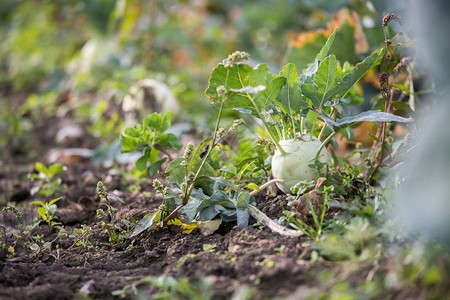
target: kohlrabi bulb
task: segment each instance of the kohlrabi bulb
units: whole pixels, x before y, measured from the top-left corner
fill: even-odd
[[[316,168],[312,168],[308,165],[314,164],[316,154],[321,145],[321,141],[313,137],[312,140],[309,135],[304,135],[299,139],[281,140],[279,143],[281,147],[286,153],[284,155],[277,149],[272,159],[272,173],[274,178],[282,180],[284,181],[276,183],[279,189],[285,193],[290,193],[293,186],[301,181],[310,181],[317,180],[320,175]],[[320,153],[318,160],[323,163],[329,163],[329,157],[326,149],[324,147]]]

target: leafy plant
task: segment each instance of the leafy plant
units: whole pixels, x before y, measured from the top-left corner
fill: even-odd
[[[37,210],[43,221],[47,223],[48,225],[52,226],[62,224],[57,221],[58,217],[56,216],[55,215],[57,209],[57,205],[55,203],[61,199],[63,197],[59,197],[48,202],[36,201],[32,202],[32,204],[36,204],[40,206]]]
[[[69,249],[69,250],[73,248],[75,246],[82,247],[88,249],[93,247],[92,244],[89,239],[93,232],[92,233],[92,228],[87,225],[83,224],[82,223],[81,228],[74,228],[72,234],[67,235],[73,239],[74,243],[73,244]]]
[[[203,251],[208,252],[215,252],[217,245],[215,244],[203,244],[202,249],[203,247]]]
[[[328,159],[324,148],[335,135],[350,125],[362,121],[399,122],[410,122],[411,120],[376,110],[367,111],[355,116],[350,116],[350,110],[345,103],[351,103],[352,90],[355,84],[374,66],[378,64],[385,50],[376,51],[352,69],[339,63],[334,55],[327,55],[334,40],[336,29],[317,55],[315,61],[303,73],[299,75],[294,64],[287,64],[279,74],[271,74],[266,64],[260,64],[254,68],[242,63],[237,64],[233,62],[233,56],[248,59],[248,55],[237,52],[213,70],[206,93],[211,101],[226,108],[232,108],[242,113],[249,114],[260,119],[276,149],[272,162],[272,170],[274,177],[280,179],[276,185],[287,194],[296,183],[305,180],[317,179],[320,174],[316,169],[306,167],[318,160],[322,163],[327,163]],[[319,140],[329,131],[324,141]],[[311,149],[307,151],[300,150],[304,148]]]
[[[237,221],[239,226],[243,228],[247,227],[249,216],[248,207],[254,201],[249,192],[241,189],[223,178],[214,177],[217,171],[211,165],[215,163],[211,158],[215,147],[219,144],[226,135],[235,131],[237,126],[243,124],[242,120],[236,120],[228,131],[219,127],[221,115],[220,109],[213,136],[202,142],[196,150],[192,143],[187,145],[183,156],[171,161],[165,171],[168,181],[181,189],[181,194],[177,194],[167,187],[163,186],[158,180],[153,180],[155,191],[163,195],[164,201],[157,212],[145,216],[137,225],[134,231],[133,236],[152,228],[159,224],[163,227],[179,211],[186,216],[186,222],[190,224],[193,220],[208,221],[218,216],[225,221]]]
[[[65,184],[62,184],[62,178],[53,178],[58,174],[66,170],[66,167],[58,163],[53,164],[47,167],[43,164],[39,162],[36,162],[35,167],[37,174],[33,173],[28,176],[32,181],[37,180],[39,185],[34,186],[31,190],[32,195],[38,192],[44,196],[49,197],[57,193],[62,193],[66,191],[67,187]]]
[[[182,147],[182,143],[180,141],[174,134],[165,132],[170,128],[170,117],[173,113],[169,112],[164,115],[153,113],[147,116],[142,123],[137,124],[135,128],[130,127],[125,129],[124,134],[121,135],[120,143],[123,152],[128,152],[139,151],[142,155],[136,162],[135,166],[140,171],[148,170],[151,175],[155,175],[162,165],[167,159],[172,160],[172,159],[167,149],[173,149],[178,150]],[[158,157],[159,153],[163,153],[166,157],[162,158]]]

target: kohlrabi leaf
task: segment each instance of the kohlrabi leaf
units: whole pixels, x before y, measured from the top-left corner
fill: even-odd
[[[358,122],[366,121],[377,122],[400,122],[404,123],[414,121],[410,118],[406,118],[398,116],[388,113],[382,112],[378,110],[370,110],[372,111],[367,111],[354,116],[345,117],[341,119],[332,120],[332,119],[324,115],[323,117],[326,123],[333,126],[338,127]]]
[[[228,89],[239,89],[250,84],[243,84],[243,80],[247,78],[248,74],[253,71],[253,68],[245,64],[235,64],[229,69],[225,68],[223,64],[219,64],[213,71],[210,78],[208,87],[205,92],[205,95],[212,101],[218,103],[223,100],[218,94],[216,89],[220,86],[224,86]],[[232,96],[232,93],[228,93],[227,99],[228,101],[228,97]],[[245,101],[245,99],[242,100]]]
[[[334,55],[328,56],[320,65],[315,75],[313,84],[308,83],[301,85],[302,94],[309,98],[310,98],[314,106],[320,109],[324,103],[329,100],[338,96],[342,100],[352,88],[354,84],[360,80],[377,62],[380,54],[377,51],[372,54],[363,61],[355,66],[353,70],[340,79],[337,70],[337,62]]]
[[[225,104],[226,107],[249,109],[253,112],[255,112],[257,108],[260,112],[269,104],[273,102],[284,85],[286,80],[284,77],[276,77],[272,79],[268,76],[269,74],[267,65],[261,64],[248,73],[246,77],[241,79],[242,86],[237,89],[230,89],[230,97]],[[253,100],[249,99],[250,96]]]
[[[254,101],[256,105],[260,111],[264,110],[269,104],[273,103],[280,91],[285,84],[286,82],[286,78],[282,77],[278,77],[274,79],[273,79],[267,84],[267,88],[263,91],[262,91],[255,95],[254,100]]]
[[[313,84],[302,84],[301,87],[302,93],[312,101],[314,107],[321,108],[325,102],[329,100],[336,95],[336,89],[340,80],[339,76],[337,74],[337,61],[335,55],[330,55],[321,63],[315,75]]]
[[[377,52],[375,52],[361,62],[356,65],[351,73],[346,74],[339,83],[338,88],[334,91],[335,95],[339,95],[339,99],[343,99],[351,89],[355,83],[359,81],[375,64],[377,60],[380,55],[381,54]]]
[[[246,114],[251,114],[252,112],[252,110],[244,108],[241,108],[237,107],[239,108],[235,108],[233,109],[241,113]]]
[[[314,63],[309,66],[300,77],[300,81],[299,79],[300,84],[312,84],[316,73],[320,64],[326,57],[334,41],[335,35],[336,35],[337,27],[333,32],[328,38],[326,42],[319,52],[316,56]]]
[[[263,108],[274,100],[285,83],[286,78],[280,77],[272,78],[268,72],[268,67],[264,64],[258,65],[255,69],[245,64],[235,64],[230,69],[226,69],[223,65],[218,65],[211,75],[209,86],[205,92],[206,96],[216,103],[222,101],[217,92],[217,87],[224,85],[228,91],[224,107],[243,110],[246,112],[250,111],[254,113],[256,109],[263,110]]]
[[[249,217],[248,206],[250,203],[250,193],[247,191],[244,191],[240,192],[237,198],[236,206],[236,210],[237,224],[240,228],[247,228],[248,224]]]
[[[335,36],[338,28],[335,28],[335,29],[331,35],[328,38],[325,44],[317,55],[315,60],[322,61],[326,58],[331,47],[334,41]]]
[[[281,90],[277,97],[277,103],[284,112],[290,115],[294,112],[298,112],[302,108],[308,105],[303,99],[298,82],[299,78],[296,68],[294,64],[291,63],[286,65],[280,73],[280,77],[286,77],[286,83]]]
[[[242,88],[238,89],[230,89],[231,92],[242,93],[256,94],[257,93],[262,91],[266,89],[266,86],[264,85],[259,85],[254,87],[252,86],[246,86]]]
[[[138,222],[132,234],[132,237],[136,236],[142,232],[155,226],[160,219],[161,217],[160,212],[155,212],[146,216]]]

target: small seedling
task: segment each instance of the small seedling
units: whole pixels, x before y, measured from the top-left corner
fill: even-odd
[[[285,245],[281,245],[281,246],[274,249],[276,251],[280,253],[281,254],[283,254],[286,247]]]
[[[72,249],[74,246],[81,247],[88,249],[92,248],[93,247],[89,239],[92,234],[92,228],[86,225],[82,224],[80,228],[74,228],[73,233],[68,236],[73,239],[74,243],[73,244],[68,250]]]
[[[57,205],[55,203],[61,199],[63,197],[59,197],[48,202],[36,201],[32,202],[32,204],[36,204],[40,206],[37,211],[41,217],[44,222],[51,226],[59,225],[62,223],[57,222],[58,217],[56,216],[55,215],[57,209]]]
[[[67,186],[63,184],[61,178],[53,178],[58,174],[66,170],[66,167],[58,163],[51,165],[47,167],[43,164],[39,162],[36,162],[35,166],[37,173],[29,174],[29,178],[33,181],[37,180],[38,184],[31,189],[30,193],[33,195],[39,192],[46,197],[50,197],[56,193],[61,193],[66,192]]]
[[[203,244],[203,251],[208,252],[215,252],[217,245],[215,244]]]
[[[117,232],[114,220],[114,215],[117,210],[113,207],[108,198],[110,196],[119,201],[120,202],[124,203],[122,199],[116,195],[112,193],[107,193],[106,189],[100,180],[97,184],[97,195],[106,202],[100,204],[101,208],[97,210],[97,217],[101,219],[106,219],[107,216],[109,216],[109,222],[103,220],[103,228],[106,229],[109,235],[109,241],[112,243],[120,243],[125,240],[125,236]]]

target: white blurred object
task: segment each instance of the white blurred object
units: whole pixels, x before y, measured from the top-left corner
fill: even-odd
[[[156,112],[164,114],[171,110],[173,113],[172,119],[176,119],[179,115],[181,110],[179,103],[168,86],[164,83],[153,79],[142,79],[131,87],[128,94],[124,98],[122,105],[122,109],[126,114],[126,120],[135,123],[137,119],[142,119],[149,113]],[[141,115],[143,113],[146,115]]]
[[[450,7],[450,2],[446,0],[423,1],[419,0],[412,0],[410,7],[409,23],[413,26],[413,32],[417,41],[419,64],[433,76],[437,89],[444,92],[437,100],[427,119],[426,128],[420,129],[419,144],[403,167],[400,178],[404,179],[400,186],[399,191],[396,195],[395,212],[404,228],[413,233],[422,233],[425,237],[449,243],[450,239],[450,127],[448,123],[448,113],[450,109],[450,97],[448,93],[450,78],[449,54],[450,38],[448,31],[450,27],[450,20],[447,15]]]

